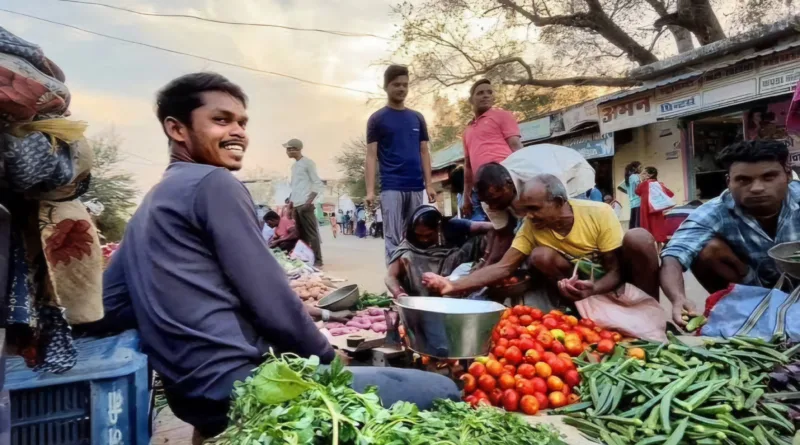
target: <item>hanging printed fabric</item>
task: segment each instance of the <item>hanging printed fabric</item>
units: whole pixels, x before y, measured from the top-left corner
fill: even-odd
[[[656,181],[651,181],[649,184],[649,197],[650,213],[655,213],[662,212],[673,207],[676,205],[673,199],[666,194],[660,182]]]

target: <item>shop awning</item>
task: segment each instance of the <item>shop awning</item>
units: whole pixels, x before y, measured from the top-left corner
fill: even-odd
[[[618,100],[626,97],[635,95],[644,92],[682,81],[698,77],[702,75],[704,71],[695,71],[690,73],[686,73],[681,75],[646,84],[640,87],[630,89],[608,96],[603,97],[598,100],[598,105],[601,104]]]
[[[431,164],[432,169],[436,170],[451,166],[456,164],[463,160],[464,154],[464,148],[462,142],[459,141],[446,148],[436,151],[432,153]]]

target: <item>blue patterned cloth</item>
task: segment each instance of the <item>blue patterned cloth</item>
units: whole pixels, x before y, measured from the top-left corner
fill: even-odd
[[[718,238],[727,243],[736,255],[751,268],[743,284],[770,287],[777,282],[781,275],[774,261],[768,255],[768,250],[777,244],[800,240],[800,182],[792,180],[780,214],[777,233],[774,239],[767,235],[756,220],[737,207],[730,192],[726,190],[718,197],[704,204],[692,212],[675,233],[667,246],[662,252],[662,258],[675,257],[685,269],[689,269],[699,253],[712,238]]]
[[[61,141],[57,141],[57,148],[54,149],[48,136],[40,132],[34,132],[23,138],[19,138],[6,134],[1,135],[0,147],[4,147],[3,154],[7,176],[12,188],[16,191],[32,191],[35,187],[37,191],[47,192],[70,183],[74,176],[74,161],[70,145]]]

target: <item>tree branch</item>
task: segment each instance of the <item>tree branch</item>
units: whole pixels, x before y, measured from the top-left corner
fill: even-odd
[[[431,74],[431,77],[443,85],[447,87],[463,84],[468,82],[477,76],[488,74],[493,70],[503,65],[516,64],[520,65],[525,71],[528,76],[518,79],[502,79],[501,83],[506,85],[533,86],[552,88],[571,85],[574,86],[594,86],[627,87],[641,85],[641,82],[630,78],[581,76],[571,77],[556,79],[538,79],[534,77],[532,67],[519,57],[508,57],[510,58],[499,59],[485,66],[481,69],[471,75],[446,79],[436,74]]]
[[[560,26],[592,30],[628,55],[630,59],[641,65],[646,65],[658,61],[657,57],[637,42],[620,27],[605,13],[599,0],[584,0],[589,10],[588,14],[581,12],[568,15],[560,15],[548,17],[544,17],[527,10],[512,0],[495,0],[500,4],[526,18],[538,27],[551,26]]]

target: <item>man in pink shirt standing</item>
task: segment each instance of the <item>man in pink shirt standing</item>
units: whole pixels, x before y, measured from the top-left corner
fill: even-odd
[[[493,162],[499,163],[505,160],[509,155],[523,147],[520,137],[520,130],[516,119],[513,114],[505,110],[493,107],[494,103],[494,93],[490,79],[480,79],[471,87],[469,101],[473,108],[475,117],[466,127],[463,134],[463,138],[465,165],[464,169],[465,173],[462,212],[465,217],[470,217],[474,221],[487,221],[487,217],[480,204],[477,195],[473,190],[474,178],[479,168],[486,163]]]

